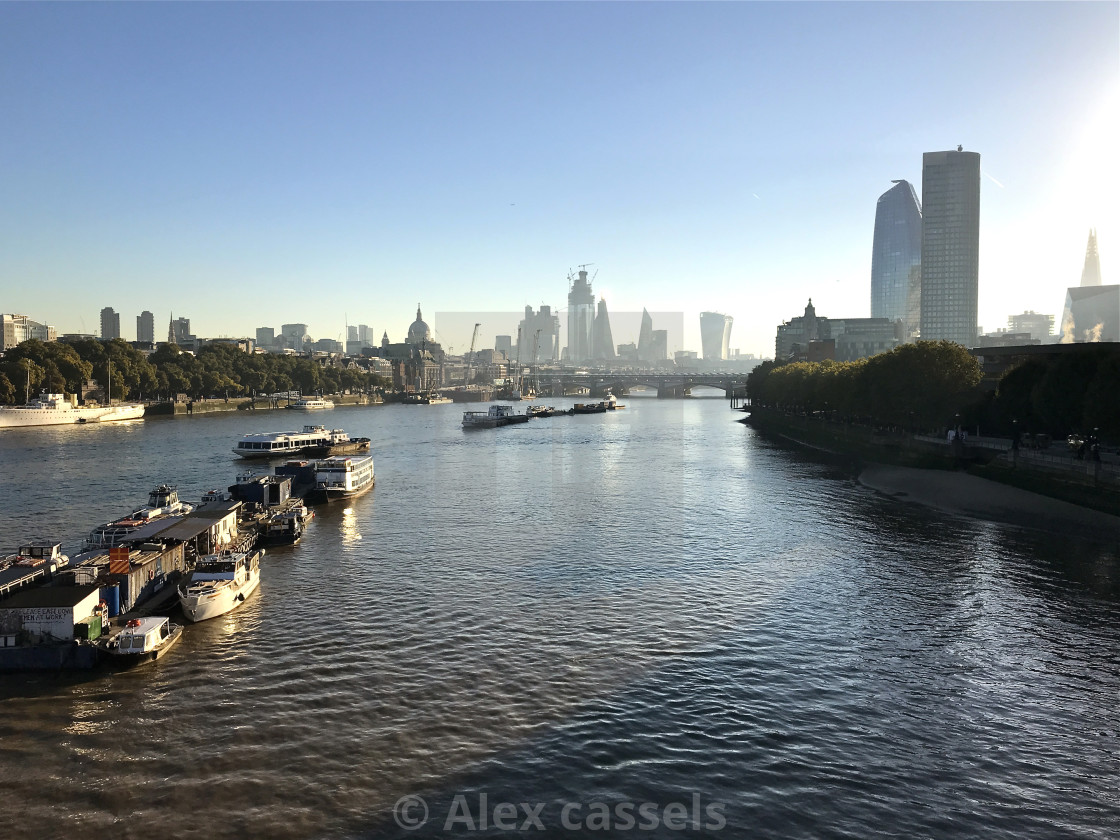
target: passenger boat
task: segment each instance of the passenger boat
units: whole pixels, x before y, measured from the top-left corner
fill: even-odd
[[[159,659],[182,637],[183,629],[182,625],[171,624],[167,617],[146,617],[127,621],[125,628],[110,641],[109,650],[116,664],[130,666]]]
[[[286,406],[287,409],[302,411],[323,410],[335,408],[333,401],[321,398],[302,398]]]
[[[313,493],[314,497],[329,501],[334,499],[355,497],[364,493],[373,487],[375,482],[373,456],[334,456],[314,462],[315,485]]]
[[[491,405],[487,412],[475,411],[466,411],[463,415],[462,425],[464,429],[493,428],[513,424],[527,422],[530,416],[526,414],[517,414],[511,405]]]
[[[439,392],[433,391],[406,394],[402,401],[403,404],[410,404],[414,405],[423,404],[427,405],[432,404],[447,404],[453,401],[451,398],[442,396]]]
[[[217,554],[205,555],[200,559],[184,584],[178,590],[180,604],[187,619],[195,623],[225,614],[240,606],[258,588],[260,581],[259,561],[264,552],[261,548],[251,552],[225,551]]]
[[[43,391],[37,399],[20,406],[0,406],[0,428],[10,428],[90,423],[142,419],[146,407],[142,404],[124,404],[100,406],[77,406],[65,395]]]
[[[327,430],[324,425],[304,425],[301,432],[291,431],[245,435],[237,444],[233,452],[243,458],[277,458],[300,454],[312,457],[327,457],[332,455],[364,452],[369,450],[370,438],[352,438],[342,429]]]
[[[605,400],[597,403],[586,404],[580,403],[575,404],[573,410],[575,414],[588,414],[603,413],[620,408],[625,408],[625,406],[618,406],[616,397],[612,394],[608,393]]]
[[[185,515],[192,512],[196,506],[180,501],[175,486],[164,484],[152,490],[149,495],[148,506],[134,511],[123,518],[97,526],[88,536],[85,545],[86,550],[106,549],[119,545],[133,533],[153,520]]]

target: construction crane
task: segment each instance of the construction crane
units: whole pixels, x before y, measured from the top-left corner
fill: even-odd
[[[470,385],[470,380],[471,372],[473,365],[473,355],[476,341],[481,324],[475,322],[468,357],[466,373],[466,378],[465,385]]]

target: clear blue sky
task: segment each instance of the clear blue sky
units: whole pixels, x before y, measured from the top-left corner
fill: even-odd
[[[800,313],[810,295],[821,316],[867,317],[875,199],[901,177],[920,187],[922,152],[963,146],[983,155],[980,324],[992,330],[1025,308],[1059,315],[1065,287],[1078,283],[1089,226],[1098,228],[1105,282],[1118,282],[1120,7],[1117,3],[791,3],[566,3],[0,4],[0,307],[72,331],[96,332],[99,308],[114,306],[130,339],[140,310],[155,312],[158,338],[171,313],[190,318],[197,335],[251,335],[255,327],[307,322],[314,337],[338,337],[347,319],[402,339],[419,300],[445,342],[465,350],[473,317],[438,319],[437,313],[519,311],[527,304],[565,306],[568,269],[589,262],[611,311],[683,312],[685,346],[698,350],[698,312],[712,308],[735,316],[731,346],[771,356],[776,324]],[[507,329],[484,321],[480,346]],[[636,338],[616,327],[617,343]]]

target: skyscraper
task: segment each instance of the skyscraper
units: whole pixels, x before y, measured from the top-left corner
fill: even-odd
[[[925,153],[923,157],[923,174],[921,260],[920,331],[922,340],[950,340],[968,347],[975,347],[978,330],[978,271],[980,180],[980,154],[973,152],[964,152],[959,145],[957,150]]]
[[[913,335],[920,325],[922,225],[922,211],[914,188],[906,180],[896,180],[893,187],[879,197],[876,207],[871,274],[871,317],[903,321],[908,335]]]
[[[595,312],[595,297],[586,270],[581,269],[574,281],[569,274],[571,284],[568,296],[568,341],[567,346],[569,362],[578,363],[592,358],[593,333]]]
[[[592,357],[596,360],[610,360],[615,358],[616,354],[605,299],[600,299],[597,305],[597,312],[595,317],[592,347]]]
[[[1095,229],[1090,229],[1083,271],[1080,284],[1082,287],[1102,285],[1098,250]]]
[[[275,341],[275,332],[274,328],[268,327],[258,327],[255,331],[255,343],[257,347],[265,349],[271,350]]]
[[[120,316],[110,307],[104,307],[100,313],[100,335],[102,340],[106,340],[120,338]]]
[[[524,319],[519,323],[520,345],[516,350],[518,360],[527,364],[533,364],[556,359],[559,351],[560,322],[558,316],[551,312],[551,307],[543,304],[535,314],[531,306],[526,306]]]
[[[150,344],[155,344],[154,316],[152,312],[148,311],[144,311],[136,318],[136,330],[137,342],[142,342]]]
[[[711,312],[701,312],[700,317],[701,340],[704,362],[714,362],[729,359],[729,340],[733,321],[732,317],[721,313]]]
[[[637,356],[640,361],[647,361],[651,360],[653,350],[652,346],[653,338],[653,332],[652,319],[647,310],[643,308],[637,345]]]

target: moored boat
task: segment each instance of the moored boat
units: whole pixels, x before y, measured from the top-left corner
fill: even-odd
[[[303,411],[322,410],[333,409],[335,405],[333,401],[321,398],[302,398],[286,406],[287,409]]]
[[[305,425],[301,431],[289,431],[269,433],[257,433],[244,436],[232,451],[240,457],[248,459],[261,459],[287,457],[294,455],[306,455],[310,457],[327,457],[332,455],[364,452],[369,450],[370,438],[352,438],[342,429],[327,430],[323,425]]]
[[[258,588],[260,581],[259,561],[264,552],[261,548],[250,552],[225,551],[218,554],[205,555],[200,558],[188,579],[178,590],[180,604],[187,619],[195,623],[225,614],[239,606]]]
[[[143,404],[93,405],[77,406],[65,395],[43,391],[37,399],[20,406],[0,406],[0,428],[14,428],[56,425],[78,424],[143,419],[145,408]]]
[[[286,544],[293,545],[298,543],[302,537],[306,524],[315,514],[303,505],[297,505],[274,513],[263,526],[261,533],[261,540],[266,544]]]
[[[375,482],[374,461],[372,456],[335,456],[314,462],[315,486],[312,494],[314,498],[328,501],[341,498],[349,498],[361,495],[373,487]]]
[[[86,550],[107,549],[118,545],[143,526],[155,520],[185,515],[192,512],[195,506],[180,500],[175,486],[164,484],[150,491],[148,505],[134,511],[130,514],[117,520],[97,526],[87,537],[85,545]]]
[[[464,429],[492,428],[519,423],[528,422],[529,414],[517,414],[511,405],[491,405],[487,412],[477,411],[467,411],[463,413],[462,425]]]
[[[108,649],[115,664],[129,666],[160,659],[182,637],[183,629],[182,625],[171,624],[167,617],[154,616],[129,620],[124,628],[111,639]]]

